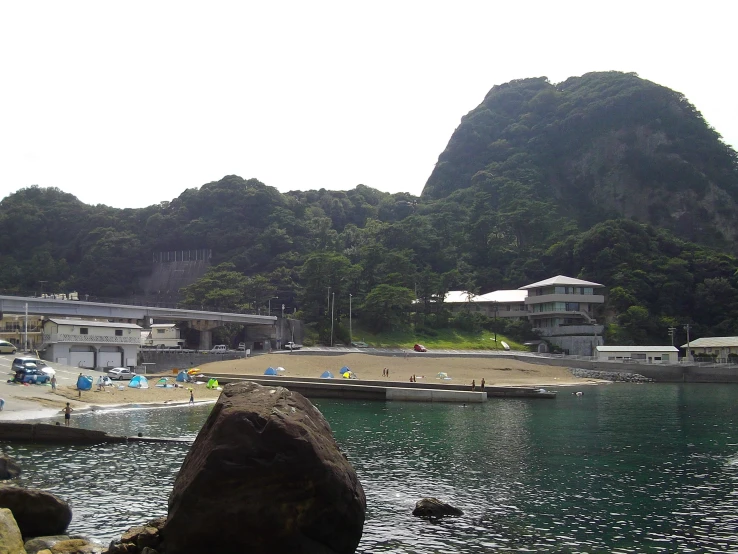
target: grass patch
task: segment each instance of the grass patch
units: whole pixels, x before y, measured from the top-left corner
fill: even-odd
[[[374,347],[411,349],[417,343],[424,344],[429,350],[440,349],[483,350],[504,350],[501,344],[503,340],[514,350],[528,350],[528,348],[500,334],[497,334],[497,343],[493,341],[495,334],[488,331],[470,332],[452,328],[438,329],[424,329],[421,333],[416,333],[411,329],[399,331],[378,333],[371,333],[354,324],[353,340],[364,342]]]

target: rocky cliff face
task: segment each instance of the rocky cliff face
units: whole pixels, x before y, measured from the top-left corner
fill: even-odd
[[[463,189],[490,194],[495,201],[489,205],[490,211],[508,212],[512,202],[498,201],[498,191],[513,188],[520,199],[548,202],[548,208],[576,223],[583,230],[604,219],[622,217],[666,228],[687,239],[728,248],[738,235],[738,158],[683,95],[625,72],[590,73],[555,85],[542,78],[520,80],[494,87],[479,106],[462,119],[423,190],[424,198],[440,199]]]

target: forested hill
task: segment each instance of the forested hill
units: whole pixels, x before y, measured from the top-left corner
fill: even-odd
[[[554,228],[560,223],[551,214],[565,218],[583,230],[602,220],[623,217],[672,230],[679,238],[732,249],[738,234],[738,158],[683,95],[627,72],[590,73],[553,85],[545,77],[517,80],[492,88],[481,104],[462,119],[421,194],[424,199],[440,199],[462,191],[465,199],[483,198],[495,220],[495,232],[516,236],[517,240],[528,240],[523,217],[537,229]],[[537,200],[525,206],[521,201]]]
[[[203,249],[213,251],[212,268],[182,293],[182,305],[213,309],[264,310],[274,296],[326,334],[331,327],[326,291],[333,295],[336,336],[345,340],[349,302],[364,327],[379,330],[413,325],[414,331],[432,333],[435,327],[492,325],[473,314],[452,317],[436,300],[449,290],[462,289],[478,293],[520,286],[559,274],[597,281],[607,286],[606,304],[597,319],[608,323],[606,337],[610,344],[664,344],[668,327],[691,323],[694,336],[738,334],[738,263],[731,253],[736,227],[736,156],[682,96],[629,74],[603,73],[574,78],[555,86],[542,79],[521,80],[493,88],[479,108],[467,115],[449,143],[420,198],[383,192],[361,185],[346,191],[293,191],[285,194],[257,180],[231,176],[182,192],[176,199],[137,210],[87,205],[57,188],[24,188],[0,201],[0,292],[74,291],[100,299],[128,299],[141,292],[141,281],[152,272],[152,252]]]

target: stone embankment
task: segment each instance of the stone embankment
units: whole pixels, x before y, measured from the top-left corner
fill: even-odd
[[[616,382],[644,383],[651,382],[655,380],[636,373],[616,372],[611,372],[578,368],[569,368],[572,375],[579,378],[592,379],[598,379]]]

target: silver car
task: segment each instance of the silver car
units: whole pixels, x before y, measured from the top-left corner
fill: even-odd
[[[132,369],[119,367],[108,370],[107,373],[111,380],[129,380],[136,375],[135,371],[130,370]]]

